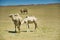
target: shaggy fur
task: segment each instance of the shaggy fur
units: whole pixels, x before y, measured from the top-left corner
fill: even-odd
[[[22,18],[18,15],[20,14],[10,14],[9,16],[12,20],[14,22],[15,28],[15,33],[16,31],[16,26],[18,29],[20,33],[20,27]]]
[[[35,25],[35,30],[37,27],[37,18],[33,16],[26,16],[26,17],[21,23],[21,24],[26,23],[28,27],[29,30],[29,25],[30,23],[34,23]]]

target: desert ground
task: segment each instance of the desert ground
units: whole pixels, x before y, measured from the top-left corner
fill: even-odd
[[[45,4],[41,5],[29,5],[23,6],[25,5],[17,6],[0,6],[0,40],[60,40],[60,4],[49,4],[43,5]],[[30,16],[35,16],[37,19],[38,28],[35,30],[34,29],[34,24],[30,24],[30,30],[32,31],[28,32],[25,31],[27,31],[27,27],[26,24],[21,25],[20,29],[21,27],[21,32],[20,33],[16,33],[12,32],[14,31],[14,25],[10,17],[9,18],[9,14],[16,14],[14,13],[19,13],[22,18],[24,19],[27,15]],[[27,8],[28,10],[28,14],[22,14],[20,13],[20,9],[22,9],[23,8]],[[11,31],[11,32],[10,33],[10,31]]]

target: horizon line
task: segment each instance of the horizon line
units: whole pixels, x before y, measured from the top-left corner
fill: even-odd
[[[23,5],[21,6],[28,5],[41,5],[52,4],[60,4],[60,2],[55,2],[57,3],[46,3],[38,4],[40,3],[36,4],[21,4],[9,5],[0,5],[1,6],[18,6]]]

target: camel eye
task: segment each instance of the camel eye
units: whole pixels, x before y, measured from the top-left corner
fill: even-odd
[[[26,21],[23,22],[26,23]]]
[[[17,16],[19,15],[14,15]]]

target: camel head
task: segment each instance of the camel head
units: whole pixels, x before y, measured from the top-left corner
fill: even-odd
[[[13,15],[15,16],[19,16],[19,14],[17,13],[15,14]]]
[[[13,17],[13,14],[10,14],[9,17]]]

